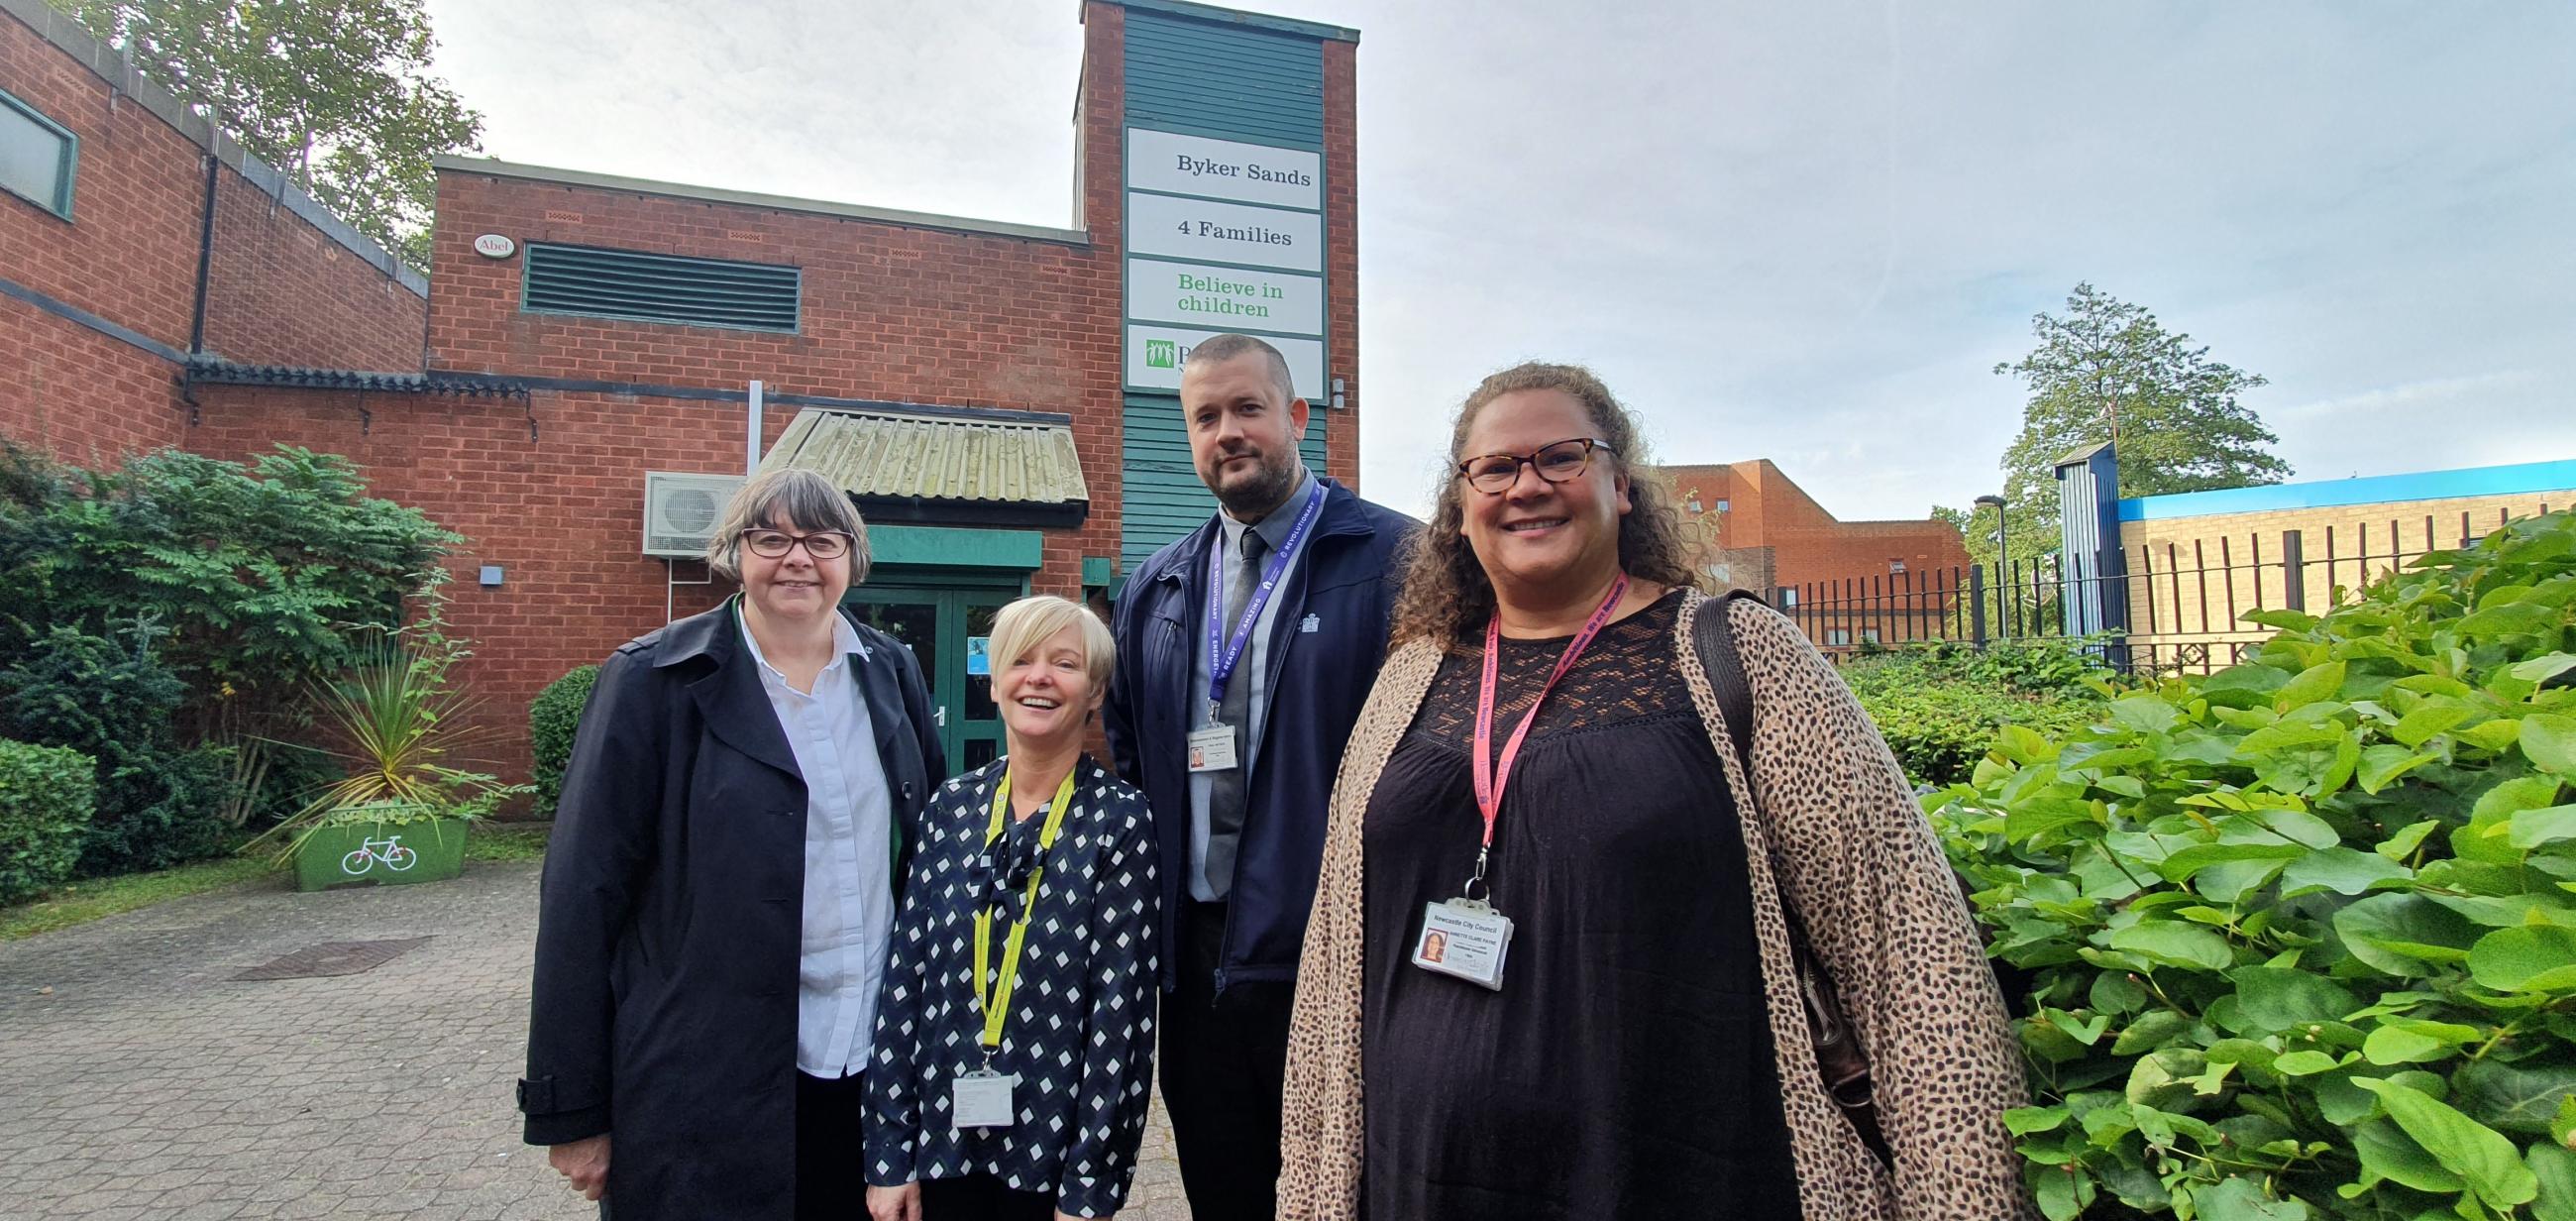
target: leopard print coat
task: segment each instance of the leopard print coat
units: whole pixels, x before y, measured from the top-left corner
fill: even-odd
[[[2031,1216],[2020,1167],[2000,1115],[2025,1100],[2021,1063],[1996,986],[1941,850],[1895,760],[1854,697],[1793,623],[1756,602],[1717,603],[1689,594],[1674,630],[1676,659],[1713,743],[1729,742],[1716,694],[1690,642],[1699,611],[1725,605],[1754,697],[1754,773],[1749,784],[1732,749],[1717,752],[1741,808],[1764,985],[1806,1221],[2004,1221]],[[1321,877],[1298,976],[1288,1057],[1280,1221],[1355,1221],[1362,1167],[1363,815],[1385,763],[1411,724],[1442,659],[1437,645],[1420,640],[1398,646],[1384,666],[1348,746],[1332,800]],[[1862,1142],[1823,1088],[1799,992],[1781,902],[1800,912],[1872,1066],[1880,1124],[1896,1158],[1892,1174]]]

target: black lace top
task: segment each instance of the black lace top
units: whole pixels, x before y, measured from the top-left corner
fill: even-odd
[[[1471,872],[1482,828],[1469,770],[1482,648],[1446,658],[1409,733],[1392,755],[1365,816],[1365,1212],[1369,1218],[1796,1218],[1796,1184],[1762,997],[1741,836],[1718,762],[1676,667],[1672,636],[1680,598],[1672,594],[1606,629],[1546,700],[1509,780],[1489,868],[1493,906],[1516,924],[1500,993],[1411,965],[1425,903],[1453,898]],[[1502,642],[1494,734],[1497,752],[1537,696],[1567,640]]]

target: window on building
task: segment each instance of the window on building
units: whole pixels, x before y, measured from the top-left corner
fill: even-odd
[[[1779,590],[1778,605],[1783,608],[1794,608],[1799,604],[1798,591],[1793,587],[1784,587]]]
[[[791,332],[798,331],[802,270],[790,266],[660,255],[647,252],[530,242],[526,247],[522,307],[529,312],[558,313],[691,325]]]
[[[0,187],[68,220],[71,216],[78,143],[77,136],[13,96],[0,91]]]
[[[1721,498],[1714,502],[1714,511],[1720,513],[1728,513],[1731,509],[1731,505],[1728,499]]]
[[[1848,646],[1851,642],[1851,635],[1849,629],[1837,628],[1827,629],[1826,638],[1827,646]]]
[[[1888,562],[1888,570],[1891,575],[1899,575],[1908,572],[1906,561],[1901,558],[1891,558]]]
[[[1874,645],[1881,642],[1881,636],[1880,629],[1873,627],[1865,627],[1858,630],[1861,643]]]

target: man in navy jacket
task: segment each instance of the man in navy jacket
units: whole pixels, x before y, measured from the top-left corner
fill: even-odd
[[[1118,774],[1147,794],[1156,818],[1163,897],[1161,1079],[1192,1214],[1201,1221],[1270,1221],[1274,1214],[1287,1025],[1299,952],[1317,879],[1329,797],[1345,744],[1384,657],[1403,556],[1419,524],[1310,473],[1297,453],[1310,416],[1277,349],[1253,337],[1223,334],[1193,348],[1185,365],[1180,395],[1195,468],[1222,506],[1207,523],[1159,551],[1130,575],[1113,619],[1119,654],[1104,722]]]

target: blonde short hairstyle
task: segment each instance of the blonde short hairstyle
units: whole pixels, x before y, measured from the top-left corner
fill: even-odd
[[[1013,663],[1068,626],[1078,627],[1084,650],[1084,667],[1095,692],[1106,686],[1115,663],[1116,644],[1107,626],[1086,606],[1055,595],[1033,595],[1009,603],[996,614],[989,643],[989,663],[996,679]]]
[[[850,585],[862,585],[871,563],[865,524],[846,493],[828,478],[810,469],[782,468],[752,477],[736,491],[708,540],[705,559],[710,569],[727,579],[740,581],[740,537],[743,531],[766,526],[785,527],[804,532],[843,531],[852,535]]]

